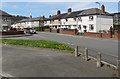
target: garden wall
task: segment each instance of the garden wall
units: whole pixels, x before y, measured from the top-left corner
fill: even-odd
[[[63,34],[67,34],[76,35],[78,31],[76,30],[78,29],[60,29],[60,33]]]
[[[0,32],[0,35],[13,35],[24,34],[24,31],[10,31],[6,32]]]

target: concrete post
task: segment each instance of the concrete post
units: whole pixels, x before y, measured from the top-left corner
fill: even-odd
[[[76,46],[75,49],[75,55],[77,58],[78,54],[78,46]]]
[[[120,79],[120,60],[117,60],[117,75],[118,79]]]
[[[87,62],[88,58],[88,48],[85,48],[84,57],[84,58]]]
[[[97,54],[97,67],[101,67],[101,53],[99,51]]]

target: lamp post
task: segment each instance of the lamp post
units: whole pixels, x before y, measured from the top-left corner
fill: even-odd
[[[99,5],[100,12],[99,10],[100,18],[100,22],[99,20],[100,28],[100,35],[102,38],[101,29],[101,3],[99,2],[97,2],[95,3]]]

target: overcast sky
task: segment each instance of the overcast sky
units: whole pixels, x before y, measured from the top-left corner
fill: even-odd
[[[30,16],[30,12],[31,13],[33,17],[45,16],[48,17],[50,15],[55,15],[57,10],[61,10],[62,13],[67,12],[68,7],[69,8],[72,8],[72,11],[76,11],[90,8],[99,8],[99,5],[94,2],[2,2],[2,5],[0,6],[2,10],[8,12],[8,13],[13,15],[17,15],[28,16],[26,17]],[[118,2],[101,2],[101,4],[104,4],[107,12],[113,13],[118,12]]]

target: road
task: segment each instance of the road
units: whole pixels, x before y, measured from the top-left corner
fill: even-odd
[[[112,69],[107,67],[108,66],[104,66],[100,68],[98,68],[96,67],[96,63],[91,61],[86,61],[79,57],[75,57],[74,55],[69,53],[65,53],[66,51],[55,50],[51,49],[40,48],[36,48],[21,46],[2,45],[2,71],[5,76],[12,77],[111,77],[116,73]]]
[[[118,64],[117,63],[116,60],[117,62],[118,52],[118,40],[112,39],[106,39],[91,37],[78,36],[68,35],[62,34],[52,33],[38,32],[38,34],[34,34],[33,36],[22,37],[14,38],[17,39],[26,39],[41,40],[46,40],[55,41],[71,45],[77,45],[82,47],[82,48],[86,47],[90,49],[91,49],[91,55],[95,49],[96,51],[97,49],[97,51],[102,53],[102,55],[103,59],[108,61],[110,63],[114,65]]]

